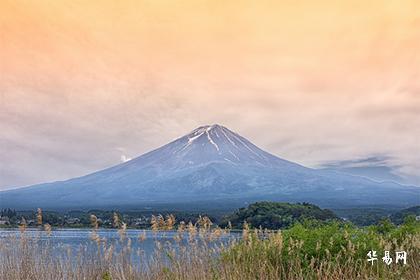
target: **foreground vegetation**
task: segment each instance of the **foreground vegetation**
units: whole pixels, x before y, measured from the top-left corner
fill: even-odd
[[[92,251],[82,248],[77,252],[51,246],[47,243],[40,243],[37,239],[29,238],[25,233],[25,222],[20,227],[22,232],[21,236],[0,239],[0,279],[16,280],[21,279],[47,280],[70,279],[231,279],[420,279],[420,223],[413,217],[408,217],[402,225],[397,226],[386,220],[374,226],[360,228],[341,221],[328,221],[304,220],[282,231],[253,229],[245,222],[240,239],[226,239],[230,232],[230,227],[223,229],[213,225],[208,217],[200,217],[196,223],[177,223],[174,216],[153,216],[151,220],[152,228],[155,233],[169,231],[176,232],[172,242],[161,243],[157,238],[155,242],[155,252],[148,256],[144,255],[141,250],[133,252],[132,241],[126,235],[126,224],[122,222],[117,214],[113,218],[113,226],[118,227],[120,236],[120,246],[115,246],[98,235],[98,217],[91,215],[92,228],[91,238],[98,250]],[[395,255],[396,251],[405,251],[407,255],[407,264],[395,263]],[[47,235],[51,233],[51,227],[43,222],[40,210],[36,219]],[[390,251],[394,260],[389,266],[381,260],[385,251]],[[372,250],[377,251],[377,260],[372,264],[367,261],[367,253]],[[140,234],[135,242],[145,242],[146,235]],[[135,252],[142,260],[132,257]]]

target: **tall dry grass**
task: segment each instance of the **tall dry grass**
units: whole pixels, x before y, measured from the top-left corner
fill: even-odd
[[[0,280],[24,280],[95,279],[107,280],[114,279],[128,280],[133,279],[255,279],[415,279],[420,279],[420,237],[417,231],[399,229],[392,233],[375,236],[358,229],[339,228],[335,225],[312,229],[299,226],[287,231],[252,230],[245,223],[241,239],[222,239],[230,234],[230,228],[222,229],[214,226],[207,217],[200,217],[196,224],[180,222],[175,230],[176,221],[174,216],[157,216],[152,218],[152,229],[156,234],[162,231],[176,232],[173,243],[163,243],[156,238],[154,252],[147,255],[137,252],[140,258],[133,258],[132,239],[127,237],[125,224],[114,214],[114,222],[120,236],[118,248],[99,235],[97,219],[93,214],[91,218],[92,225],[91,238],[96,244],[96,250],[88,250],[85,246],[76,251],[57,248],[47,241],[46,243],[27,235],[24,220],[21,226],[21,235],[0,239]],[[409,257],[406,266],[394,264],[387,266],[379,260],[373,266],[367,262],[365,255],[372,245],[379,252],[385,250],[405,250]],[[144,242],[147,237],[146,232],[141,232],[136,242]],[[52,229],[48,224],[38,230],[45,230],[48,236]]]

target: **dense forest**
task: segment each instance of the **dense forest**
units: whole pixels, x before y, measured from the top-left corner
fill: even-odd
[[[339,218],[330,210],[322,209],[315,205],[307,203],[296,204],[273,202],[258,202],[252,204],[245,208],[241,208],[234,213],[224,218],[222,223],[222,227],[230,222],[233,228],[241,228],[244,222],[246,222],[251,226],[256,228],[275,229],[285,228],[290,226],[297,222],[302,222],[309,219],[314,220],[326,221],[329,220],[338,220]]]

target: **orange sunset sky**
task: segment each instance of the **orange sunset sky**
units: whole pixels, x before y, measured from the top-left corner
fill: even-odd
[[[135,0],[0,0],[0,163],[0,189],[69,178],[81,175],[119,163],[123,157],[135,157],[185,134],[200,125],[219,123],[237,132],[262,148],[278,156],[311,167],[320,167],[327,163],[374,158],[410,183],[420,185],[420,28],[420,1],[386,1],[309,1]]]

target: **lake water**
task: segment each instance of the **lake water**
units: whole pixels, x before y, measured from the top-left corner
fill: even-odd
[[[101,245],[105,244],[109,247],[112,243],[116,253],[130,242],[131,252],[133,259],[137,259],[141,256],[144,260],[144,256],[149,257],[153,256],[157,248],[157,243],[162,244],[163,248],[171,247],[175,249],[181,245],[188,246],[188,234],[186,233],[181,236],[181,239],[178,243],[174,238],[179,234],[174,231],[163,231],[155,232],[148,230],[140,230],[128,229],[125,233],[125,238],[122,242],[118,230],[112,229],[98,229],[96,232],[100,239],[104,241]],[[56,229],[52,231],[50,236],[43,230],[29,228],[24,232],[25,236],[32,240],[36,240],[37,244],[43,247],[47,245],[54,250],[53,254],[64,254],[70,250],[73,255],[77,255],[78,252],[85,251],[97,252],[98,248],[97,243],[91,239],[92,229]],[[10,238],[20,238],[22,233],[17,229],[2,229],[0,232],[0,242],[10,240]],[[211,242],[214,246],[228,243],[231,239],[237,239],[241,236],[237,233],[230,233],[222,236],[216,241]],[[145,235],[146,238],[143,240],[138,237]]]
[[[91,239],[92,229],[57,229],[52,231],[50,236],[44,231],[37,229],[28,228],[25,232],[26,237],[37,239],[41,242],[49,242],[55,247],[60,248],[64,247],[76,250],[82,247],[90,247],[94,246],[96,250],[97,244]],[[169,231],[167,232],[159,232],[155,233],[149,230],[144,231],[142,230],[134,230],[128,229],[125,234],[127,239],[131,239],[131,244],[134,249],[140,247],[146,251],[151,252],[154,250],[156,241],[164,243],[168,242],[173,243],[176,232]],[[96,232],[101,239],[106,241],[107,244],[112,244],[117,245],[121,244],[118,230],[112,229],[98,229]],[[4,230],[0,230],[0,238],[13,237],[19,238],[21,234],[18,229],[6,229]],[[140,242],[139,236],[143,234],[147,235],[144,241]]]

